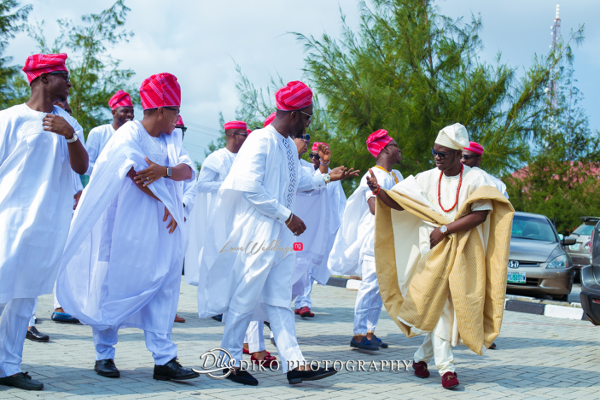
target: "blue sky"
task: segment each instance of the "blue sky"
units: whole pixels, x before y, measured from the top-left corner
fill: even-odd
[[[137,74],[134,80],[137,85],[146,77],[157,72],[170,72],[176,75],[182,87],[182,116],[189,128],[185,140],[185,146],[196,161],[203,161],[205,147],[218,135],[220,111],[227,121],[234,118],[238,104],[235,83],[237,78],[234,61],[240,65],[247,76],[258,86],[267,86],[271,75],[281,75],[285,81],[301,79],[304,53],[302,47],[288,31],[318,36],[325,32],[335,37],[340,33],[340,7],[347,16],[347,22],[355,28],[358,21],[358,2],[354,0],[305,0],[301,3],[282,0],[160,0],[125,0],[131,10],[125,27],[135,32],[133,40],[110,50],[113,56],[122,60],[124,68],[133,68]],[[521,70],[531,64],[535,53],[546,54],[551,43],[550,28],[555,16],[556,1],[538,0],[512,0],[492,1],[470,0],[436,1],[440,13],[454,18],[463,17],[466,23],[472,14],[481,14],[483,25],[481,36],[485,48],[481,54],[482,61],[493,61],[500,50],[503,61]],[[597,110],[600,103],[600,79],[595,75],[600,69],[600,1],[593,0],[560,1],[563,36],[585,23],[586,39],[583,45],[575,48],[575,74],[585,98],[583,105],[586,109],[593,129],[600,129],[600,116]],[[56,18],[70,18],[78,22],[82,14],[97,13],[113,4],[111,0],[82,1],[77,0],[36,0],[23,2],[33,4],[30,22],[45,20],[47,38],[53,39],[58,32]],[[9,46],[7,54],[13,56],[15,63],[22,63],[28,55],[35,52],[35,42],[21,33]]]

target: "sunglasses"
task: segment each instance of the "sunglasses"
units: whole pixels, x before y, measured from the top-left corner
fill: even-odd
[[[308,116],[308,121],[310,124],[312,117],[313,114],[309,114],[302,111],[299,111],[303,114],[307,116]]]
[[[451,152],[447,152],[447,153],[436,151],[432,148],[431,147],[431,152],[434,157],[436,157],[436,156],[442,159],[444,159],[447,155],[451,154]]]
[[[62,71],[52,71],[54,72],[49,72],[48,75],[58,75],[62,76],[65,81],[66,82],[70,82],[70,78],[68,72]]]
[[[233,133],[233,135],[235,135],[247,137],[249,135],[246,133]]]
[[[480,155],[470,155],[462,154],[461,158],[467,161],[471,159],[474,159],[480,157]]]
[[[308,134],[304,134],[306,135],[299,135],[294,138],[299,139],[300,139],[308,141],[310,141],[310,135]]]
[[[309,156],[309,158],[314,159],[312,158],[319,160],[320,158],[319,154],[310,153]]]
[[[170,110],[177,112],[178,116],[180,112],[180,109],[179,108],[171,107],[165,107],[167,106],[163,107],[162,108]]]

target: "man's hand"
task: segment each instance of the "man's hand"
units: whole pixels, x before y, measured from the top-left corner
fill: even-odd
[[[73,210],[75,210],[78,205],[82,192],[81,190],[74,195],[75,203],[74,207],[73,205]]]
[[[145,161],[146,160],[150,166],[147,168],[137,173],[134,179],[136,184],[141,184],[146,187],[153,183],[161,178],[165,177],[167,172],[167,167],[158,165],[145,157]]]
[[[43,120],[43,129],[46,131],[50,131],[55,133],[68,139],[72,139],[75,131],[71,125],[62,117],[57,115],[51,114],[47,114]]]
[[[348,169],[343,166],[340,166],[335,168],[331,170],[329,174],[331,179],[331,181],[336,181],[358,176],[360,172],[361,171],[357,170],[356,171],[352,168]]]
[[[163,222],[166,222],[167,221],[169,216],[171,217],[171,220],[167,226],[167,229],[171,229],[169,230],[169,234],[173,233],[177,227],[177,223],[167,208],[166,206],[165,208],[165,212],[163,220]]]
[[[370,190],[374,192],[377,192],[380,188],[380,186],[378,184],[378,182],[372,170],[370,168],[369,170],[370,176],[371,177],[367,176],[367,184]]]
[[[306,227],[304,223],[300,218],[293,214],[291,216],[291,220],[288,224],[286,220],[286,225],[295,236],[298,236],[302,234],[306,229]]]
[[[330,161],[331,155],[331,151],[329,147],[322,144],[319,144],[317,148],[318,154],[320,158],[320,161],[326,164]]]
[[[440,230],[440,228],[435,228],[430,235],[430,248],[433,248],[443,240],[445,236]]]

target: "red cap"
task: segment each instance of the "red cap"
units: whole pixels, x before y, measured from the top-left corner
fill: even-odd
[[[270,125],[275,118],[276,114],[276,112],[273,112],[272,114],[268,116],[264,123],[264,127]]]
[[[237,129],[242,129],[247,130],[247,126],[246,122],[240,121],[231,121],[224,124],[224,130]]]
[[[65,61],[67,58],[67,53],[62,53],[58,54],[35,54],[28,57],[22,70],[22,71],[26,73],[28,81],[31,85],[31,82],[42,74],[59,71],[63,71],[68,73],[68,69],[66,68]]]
[[[112,110],[113,110],[119,107],[125,106],[129,106],[133,107],[133,104],[131,100],[130,95],[126,92],[122,90],[119,90],[114,94],[108,102],[108,103]]]
[[[142,105],[144,110],[162,107],[180,107],[181,103],[181,90],[176,77],[169,73],[160,73],[151,76],[144,80],[140,88],[140,93]]]
[[[306,85],[299,81],[291,81],[284,87],[278,90],[275,95],[277,109],[285,111],[293,111],[305,108],[312,104],[312,98],[313,94],[311,89]]]
[[[366,143],[369,152],[376,158],[386,145],[393,140],[388,134],[387,130],[380,129],[371,134],[367,139]]]
[[[475,142],[470,141],[469,143],[469,147],[464,147],[464,149],[480,155],[482,155],[484,151],[484,148],[479,144]]]
[[[318,145],[323,145],[329,148],[329,145],[323,142],[314,142],[312,147],[312,151],[318,151]]]

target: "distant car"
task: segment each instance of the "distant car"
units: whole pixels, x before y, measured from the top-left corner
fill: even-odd
[[[583,310],[590,321],[596,325],[600,325],[600,221],[593,229],[591,237],[592,244],[591,249],[591,265],[585,266],[581,269],[581,280],[582,286],[580,294],[580,300]]]
[[[551,221],[544,215],[520,212],[515,212],[512,227],[507,279],[507,292],[535,295],[550,295],[553,299],[565,301],[572,290],[574,271],[573,262],[565,247],[575,243],[575,239],[571,237],[561,239]]]
[[[567,251],[572,257],[576,275],[578,279],[582,267],[590,264],[591,234],[596,224],[600,221],[600,217],[595,217],[587,216],[585,217],[580,217],[583,223],[571,234],[571,237],[575,237],[576,243],[567,247]]]

